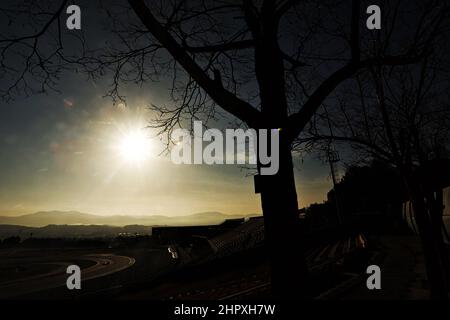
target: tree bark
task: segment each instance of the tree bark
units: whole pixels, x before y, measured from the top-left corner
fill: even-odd
[[[289,143],[280,138],[280,164],[278,173],[270,176],[261,176],[261,182],[262,186],[261,195],[262,209],[265,222],[266,245],[271,265],[271,286],[274,297],[278,299],[288,299],[311,298],[308,272],[304,252],[304,242],[301,237],[303,233],[301,229],[298,213],[297,193],[295,187],[294,175],[291,151]]]
[[[427,206],[425,202],[425,193],[421,190],[420,185],[414,178],[408,177],[407,180],[407,185],[412,203],[413,207],[414,215],[422,245],[424,253],[427,277],[429,282],[431,298],[434,299],[448,299],[448,291],[445,266],[443,262],[441,249],[429,214],[428,215]]]
[[[450,289],[450,263],[448,255],[449,251],[446,244],[444,240],[443,231],[445,227],[443,219],[443,194],[442,189],[438,189],[438,190],[434,192],[430,191],[427,195],[426,201],[428,205],[430,214],[432,227],[436,245],[438,250],[445,279],[444,278],[447,288],[448,292]]]
[[[291,151],[291,145],[292,139],[288,137],[286,128],[288,116],[288,108],[285,89],[285,73],[282,54],[278,41],[278,20],[274,14],[276,10],[276,1],[272,0],[263,1],[260,16],[256,16],[250,1],[245,1],[245,17],[255,39],[255,71],[259,89],[261,105],[261,120],[259,128],[271,129],[281,129],[279,137],[279,171],[274,175],[261,176],[261,202],[265,222],[266,244],[271,266],[271,285],[273,297],[281,299],[307,298],[310,294],[308,287],[308,272],[304,255],[303,242],[301,238],[302,232],[299,228],[298,206]]]

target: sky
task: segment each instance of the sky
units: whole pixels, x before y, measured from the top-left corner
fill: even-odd
[[[105,98],[109,83],[106,78],[95,82],[88,80],[83,74],[66,71],[59,77],[58,92],[50,91],[44,94],[27,97],[18,94],[11,102],[0,101],[0,215],[17,215],[47,210],[77,211],[102,215],[182,215],[200,212],[217,211],[227,214],[250,214],[261,213],[260,196],[254,193],[253,178],[248,171],[236,165],[174,165],[167,155],[159,155],[163,145],[154,130],[144,129],[155,116],[147,107],[152,104],[161,105],[170,103],[169,94],[170,87],[162,82],[150,82],[141,87],[132,85],[121,89],[126,96],[127,105],[113,103],[110,98]],[[313,154],[300,159],[294,159],[299,207],[323,201],[331,187],[331,182],[328,165],[321,162]],[[143,135],[148,143],[148,155],[138,163],[127,160],[122,141],[129,135],[137,132]],[[95,27],[96,14],[88,12],[83,21],[85,26],[93,25],[87,34],[95,42],[102,37]]]
[[[132,90],[127,95],[127,105],[119,104],[114,105],[110,99],[104,97],[106,85],[86,81],[82,74],[66,74],[59,93],[54,92],[46,95],[36,95],[26,98],[17,98],[11,103],[0,103],[0,215],[12,215],[51,210],[72,210],[104,215],[114,214],[135,215],[161,214],[178,215],[209,211],[217,211],[229,214],[252,214],[261,212],[259,196],[254,193],[253,180],[248,171],[237,165],[177,165],[172,163],[169,155],[161,154],[163,143],[152,129],[145,128],[154,116],[147,106],[152,103],[166,102],[168,91],[162,84],[150,84],[146,87]],[[314,202],[322,202],[331,186],[327,165],[312,156],[295,160],[297,185],[300,207]],[[121,153],[120,147],[123,136],[141,130],[148,140],[149,156],[139,163],[127,162]]]

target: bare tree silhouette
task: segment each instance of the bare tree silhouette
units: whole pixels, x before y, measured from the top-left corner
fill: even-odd
[[[450,267],[447,248],[443,238],[443,212],[442,189],[447,186],[450,180],[450,143],[449,70],[450,62],[446,54],[449,44],[444,34],[439,46],[429,51],[419,65],[390,67],[376,66],[368,69],[365,77],[361,74],[354,82],[359,91],[351,90],[336,96],[336,103],[340,107],[319,116],[317,122],[309,127],[309,137],[305,136],[297,140],[297,144],[312,146],[318,142],[333,143],[349,143],[357,151],[353,155],[369,159],[379,159],[396,170],[403,179],[413,207],[414,216],[423,245],[432,298],[446,298],[450,287]],[[328,126],[332,127],[331,134]]]
[[[198,118],[211,119],[220,116],[223,111],[250,128],[280,129],[280,169],[275,176],[260,176],[262,210],[265,218],[266,236],[272,271],[272,290],[279,298],[310,297],[307,268],[302,249],[301,233],[298,228],[298,205],[294,178],[291,148],[294,141],[305,128],[320,106],[339,85],[366,69],[388,66],[413,64],[422,60],[442,28],[448,13],[448,1],[383,2],[383,27],[381,31],[363,30],[365,6],[365,1],[229,0],[213,1],[152,1],[136,0],[99,2],[106,14],[100,17],[114,36],[106,47],[90,49],[82,32],[76,33],[65,30],[62,15],[67,4],[65,0],[56,5],[48,1],[25,1],[19,6],[0,10],[10,24],[28,19],[28,27],[23,29],[11,28],[0,38],[0,70],[11,84],[2,89],[2,97],[7,100],[19,93],[31,94],[54,88],[63,69],[82,71],[94,78],[104,75],[111,76],[112,84],[110,95],[115,99],[126,99],[121,95],[119,84],[130,82],[139,85],[162,77],[171,79],[173,105],[153,107],[160,115],[153,125],[168,133],[176,127],[185,125],[185,121]],[[374,35],[381,45],[375,53],[371,48]],[[18,29],[27,35],[17,35]]]

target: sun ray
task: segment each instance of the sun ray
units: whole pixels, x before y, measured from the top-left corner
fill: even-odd
[[[150,157],[151,149],[151,142],[150,138],[146,135],[144,129],[136,129],[132,130],[129,130],[122,133],[118,140],[117,147],[118,152],[122,160],[127,163],[135,165],[137,164],[141,164],[146,161]]]

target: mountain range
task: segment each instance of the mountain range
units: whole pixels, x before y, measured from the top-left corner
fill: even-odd
[[[228,215],[218,212],[208,212],[198,213],[190,215],[178,216],[150,215],[146,216],[135,216],[121,215],[103,216],[72,211],[44,211],[18,216],[0,216],[0,225],[14,225],[32,227],[43,227],[49,225],[98,225],[121,226],[132,225],[155,226],[182,226],[203,225],[218,224],[228,219],[233,219],[247,217],[243,215]],[[251,217],[256,215],[247,215]]]

